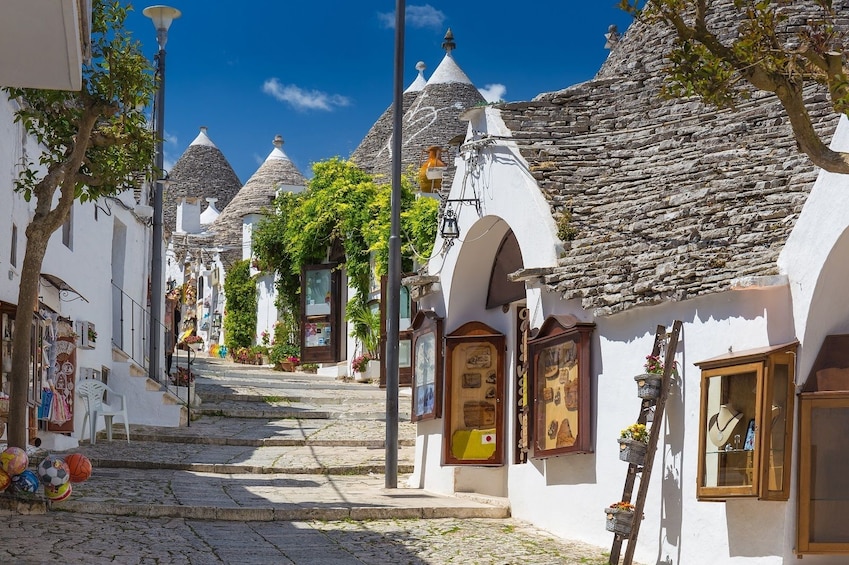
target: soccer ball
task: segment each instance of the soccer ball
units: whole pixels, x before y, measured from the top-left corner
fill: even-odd
[[[70,472],[68,466],[62,458],[51,456],[47,456],[38,466],[38,476],[42,484],[46,486],[57,487],[69,482],[70,478]]]
[[[36,493],[39,486],[39,479],[33,471],[26,469],[22,473],[12,476],[12,488],[17,491],[25,493]]]
[[[60,502],[68,498],[72,491],[72,486],[70,482],[57,486],[45,486],[45,496],[52,502]]]
[[[83,482],[90,477],[92,470],[92,466],[90,460],[85,456],[79,453],[75,453],[65,457],[65,462],[69,469],[71,482],[78,483]]]
[[[9,447],[0,453],[0,467],[9,475],[13,477],[23,472],[28,467],[28,457],[26,453],[23,449],[16,447]]]

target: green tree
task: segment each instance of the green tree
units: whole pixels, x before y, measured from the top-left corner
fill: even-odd
[[[224,291],[226,303],[226,309],[224,320],[225,344],[230,351],[234,351],[238,348],[253,346],[256,335],[257,315],[257,290],[256,283],[250,275],[250,263],[247,259],[235,263],[227,273],[224,282]]]
[[[26,162],[14,188],[28,201],[35,197],[35,211],[26,229],[26,248],[22,266],[17,308],[19,324],[25,329],[29,323],[28,317],[37,307],[40,271],[50,237],[67,219],[76,198],[83,202],[118,193],[127,187],[136,173],[148,170],[153,157],[154,140],[143,111],[154,91],[154,81],[150,64],[123,26],[128,8],[117,2],[95,0],[92,5],[91,62],[83,67],[83,85],[80,91],[3,88],[4,92],[19,103],[14,119],[42,145],[38,163]],[[10,412],[8,426],[9,446],[26,447],[27,395],[30,350],[29,331],[19,331],[15,333],[10,382]]]
[[[836,13],[831,0],[620,0],[620,7],[647,23],[669,26],[675,33],[675,43],[671,53],[664,93],[673,97],[699,96],[706,103],[723,108],[732,107],[736,101],[747,96],[750,86],[775,94],[787,113],[798,147],[819,167],[835,173],[849,173],[849,153],[833,151],[817,133],[807,110],[805,88],[813,84],[826,86],[834,112],[846,114],[849,107],[849,74],[842,55],[847,51],[846,36],[836,24]],[[728,18],[716,18],[717,14],[726,14],[735,9],[739,16],[736,33],[728,33]],[[790,15],[805,15],[806,25],[788,26]]]

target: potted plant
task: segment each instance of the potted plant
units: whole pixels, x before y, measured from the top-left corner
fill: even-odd
[[[649,432],[644,424],[636,423],[627,427],[621,431],[618,441],[620,445],[620,460],[639,465],[644,465],[649,439]]]
[[[352,361],[351,367],[355,374],[355,379],[362,382],[370,379],[369,375],[370,363],[375,359],[368,353],[364,353],[355,357]]]
[[[200,336],[196,335],[189,335],[183,340],[189,347],[195,351],[200,351],[203,347],[203,340]]]
[[[269,360],[274,365],[276,370],[287,371],[289,372],[294,371],[296,364],[300,362],[300,351],[297,345],[279,342],[272,346],[269,352]]]
[[[644,366],[645,372],[634,377],[638,387],[637,394],[639,398],[648,399],[656,399],[660,397],[661,388],[664,370],[663,359],[658,355],[648,355]]]
[[[630,536],[632,528],[635,510],[634,504],[624,501],[618,501],[605,508],[606,520],[606,530],[616,533],[626,538]]]

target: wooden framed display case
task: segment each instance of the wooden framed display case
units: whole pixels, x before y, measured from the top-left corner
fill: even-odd
[[[442,384],[443,378],[442,371],[443,351],[442,318],[438,317],[433,311],[419,311],[414,318],[411,325],[412,339],[412,361],[413,365],[412,384],[412,400],[411,421],[429,420],[442,417]]]
[[[301,278],[301,361],[305,363],[337,362],[343,359],[342,350],[345,339],[343,327],[341,323],[342,297],[341,273],[336,269],[336,262],[303,267]]]
[[[503,465],[503,431],[504,360],[505,340],[504,336],[481,322],[468,322],[445,337],[445,403],[443,463],[450,465]]]
[[[849,511],[849,402],[849,335],[830,335],[825,338],[800,395],[799,421],[797,535],[796,551],[800,554],[849,554],[849,530],[844,521]]]
[[[552,316],[545,320],[536,336],[528,342],[533,386],[533,457],[541,458],[570,453],[586,453],[592,451],[590,352],[590,338],[595,325],[590,323],[579,323],[571,316],[562,317]]]
[[[702,500],[722,500],[735,497],[756,497],[763,500],[787,500],[789,496],[791,453],[795,390],[794,385],[797,342],[744,351],[696,363],[701,369],[701,395],[699,453],[699,465],[697,473],[697,499]]]

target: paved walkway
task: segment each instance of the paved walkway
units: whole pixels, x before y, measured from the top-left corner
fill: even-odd
[[[506,500],[480,496],[445,496],[405,486],[413,467],[415,428],[409,421],[409,389],[401,389],[397,488],[385,489],[385,391],[372,384],[352,383],[315,375],[284,373],[203,359],[197,365],[197,394],[203,399],[189,427],[171,428],[131,425],[129,444],[119,422],[109,443],[101,433],[95,446],[86,442],[74,451],[88,455],[95,467],[90,480],[73,485],[73,494],[64,502],[46,505],[38,494],[29,502],[3,500],[12,511],[0,511],[0,563],[43,563],[66,562],[102,563],[377,564],[471,563],[490,564],[606,563],[602,548],[570,543],[510,518]],[[31,543],[12,542],[30,538]]]

